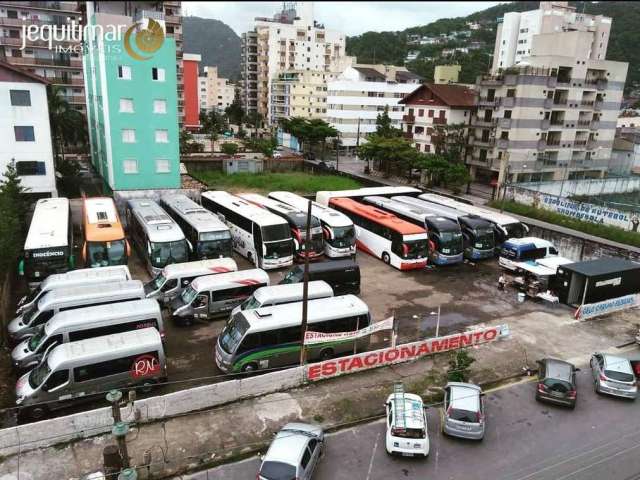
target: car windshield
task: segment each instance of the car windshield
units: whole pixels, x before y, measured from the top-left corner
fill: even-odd
[[[331,245],[337,248],[346,248],[352,246],[355,242],[355,230],[353,226],[347,226],[345,227],[331,227],[330,229],[333,234],[333,238],[328,240]]]
[[[302,281],[303,277],[303,273],[302,269],[298,268],[294,268],[288,272],[280,283],[282,284],[286,284],[299,283]]]
[[[37,330],[35,334],[29,339],[28,344],[28,349],[32,352],[34,352],[40,344],[45,336],[45,325],[40,325]]]
[[[400,429],[394,431],[394,436],[397,437],[404,438],[423,439],[426,437],[424,429],[410,428]]]
[[[41,285],[38,285],[38,286],[29,292],[25,297],[23,304],[26,304],[31,302],[39,295],[42,290],[41,289]]]
[[[236,350],[240,343],[249,326],[243,315],[240,313],[236,313],[232,318],[229,324],[224,329],[220,337],[220,345],[228,354],[232,354]]]
[[[291,235],[289,226],[285,223],[281,224],[266,226],[261,227],[262,238],[263,242],[270,242],[282,240],[291,240]]]
[[[151,282],[155,290],[159,289],[163,286],[167,279],[163,274],[164,273],[161,273],[155,277]]]
[[[281,462],[271,461],[265,461],[262,465],[260,471],[259,476],[268,480],[296,480],[296,468],[292,465]]]
[[[126,247],[125,240],[114,240],[116,241],[100,242],[87,242],[87,258],[91,267],[100,267],[112,265],[121,265],[126,264],[127,259],[126,254]]]
[[[463,242],[462,233],[458,231],[449,232],[445,231],[439,233],[440,245],[440,250],[441,252],[449,255],[453,255],[461,253],[463,249]]]
[[[181,294],[181,299],[185,305],[189,304],[194,300],[198,293],[191,285],[185,289]]]
[[[200,233],[199,240],[197,247],[197,254],[199,259],[215,258],[221,256],[228,256],[232,249],[232,242],[230,232],[226,231],[219,232],[212,232]]]
[[[634,375],[631,373],[622,372],[610,370],[605,370],[604,373],[606,377],[610,379],[615,381],[626,382],[630,382],[634,381]]]
[[[180,241],[168,242],[159,242],[151,243],[151,263],[153,267],[161,268],[171,263],[178,263],[187,261],[187,247],[185,239]]]
[[[551,391],[562,393],[566,393],[574,389],[569,382],[563,380],[557,379],[548,378],[543,381],[544,386]]]
[[[260,307],[260,302],[253,296],[252,296],[248,298],[241,304],[241,310],[246,310],[255,309],[259,307]]]
[[[32,307],[27,310],[23,313],[22,320],[23,324],[28,325],[29,325],[38,312],[38,310],[37,305],[33,305]]]
[[[473,230],[475,236],[474,247],[482,250],[493,249],[495,245],[494,238],[493,229],[489,228],[479,228]]]
[[[451,419],[464,422],[475,423],[477,422],[477,412],[470,411],[461,409],[450,408],[448,411],[448,415]]]
[[[293,252],[293,241],[289,240],[268,242],[264,243],[266,251],[264,258],[269,259],[275,259],[292,256]]]
[[[426,257],[427,253],[428,246],[428,242],[427,238],[422,240],[403,241],[403,258],[408,259],[414,259]]]
[[[28,378],[29,384],[33,390],[38,388],[46,379],[51,371],[48,362],[45,357],[39,365],[32,370]]]

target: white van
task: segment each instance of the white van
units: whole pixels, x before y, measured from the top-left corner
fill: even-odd
[[[177,297],[169,304],[173,319],[180,323],[190,324],[194,319],[208,319],[229,312],[261,287],[267,286],[271,283],[268,274],[262,268],[198,277]]]
[[[147,283],[144,287],[147,298],[154,298],[164,303],[168,302],[177,296],[197,277],[214,274],[223,273],[234,272],[238,270],[236,262],[230,258],[212,259],[166,265],[161,272],[154,279]]]
[[[20,407],[19,416],[23,418],[42,419],[49,410],[62,408],[75,400],[90,399],[96,394],[115,389],[139,386],[144,390],[150,389],[154,384],[166,381],[166,361],[160,334],[155,328],[146,328],[141,330],[131,331],[62,344],[53,348],[38,366],[21,376],[16,385],[16,404]]]
[[[12,352],[12,363],[14,367],[20,370],[31,368],[38,364],[48,351],[58,345],[90,338],[146,328],[156,328],[164,341],[164,332],[161,309],[157,301],[152,299],[145,299],[77,309],[56,314],[45,324],[39,327],[34,335],[24,340],[15,347]]]
[[[144,287],[141,281],[137,280],[106,283],[57,289],[47,293],[30,309],[25,311],[9,323],[8,328],[9,337],[14,341],[20,339],[29,334],[35,333],[37,327],[44,324],[59,312],[81,308],[127,301],[145,298]]]
[[[48,292],[55,289],[111,282],[114,281],[124,281],[133,279],[126,264],[118,266],[110,266],[99,268],[91,268],[75,270],[61,274],[53,274],[48,277],[19,301],[16,315],[20,315],[21,313],[35,305],[40,298]]]
[[[231,316],[240,311],[255,309],[265,307],[303,301],[303,283],[296,283],[294,284],[284,284],[262,287],[255,291],[252,295],[239,305],[232,310]],[[308,300],[331,297],[335,294],[330,285],[324,281],[313,281],[308,283]]]

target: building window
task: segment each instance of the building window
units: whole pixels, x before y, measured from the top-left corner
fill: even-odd
[[[428,110],[428,116],[429,118],[433,118],[434,114],[434,110]]]
[[[137,174],[138,172],[138,164],[137,160],[133,159],[125,159],[123,162],[123,172],[126,174]]]
[[[124,113],[134,113],[133,99],[121,98],[120,101],[119,108],[119,112]]]
[[[131,66],[119,65],[118,68],[118,78],[121,79],[127,80],[131,80]]]
[[[123,129],[122,132],[122,142],[125,143],[135,143],[136,141],[135,134],[135,130],[133,129]]]
[[[34,130],[34,126],[14,126],[15,140],[18,141],[28,141],[32,142],[35,141]]]
[[[419,117],[423,117],[424,115],[424,109],[419,109],[418,111],[418,115]]]
[[[431,145],[429,144],[425,144],[424,149],[425,147],[425,152],[429,153],[430,151],[430,149]]]
[[[46,175],[46,169],[45,162],[37,161],[17,161],[16,164],[16,171],[19,176],[25,176]]]
[[[170,163],[168,159],[156,159],[156,173],[170,173]]]
[[[512,98],[516,96],[516,89],[508,89],[507,92],[506,96],[509,98]]]
[[[153,105],[153,112],[159,114],[165,114],[167,113],[166,104],[166,100],[162,99],[155,99]]]
[[[164,82],[165,80],[165,70],[162,68],[153,67],[152,70],[152,79],[155,81]]]
[[[10,90],[10,97],[12,106],[31,106],[30,95],[29,90]]]
[[[155,142],[158,143],[167,143],[169,142],[168,135],[168,130],[160,129],[156,130],[155,131]]]
[[[510,119],[512,114],[512,110],[504,110],[504,118],[506,119]]]

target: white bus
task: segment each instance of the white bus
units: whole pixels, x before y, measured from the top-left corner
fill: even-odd
[[[321,223],[324,235],[324,252],[328,257],[333,258],[349,257],[355,255],[356,251],[355,235],[355,231],[353,223],[347,216],[331,208],[322,205],[316,202],[312,202],[312,215],[317,218]],[[308,209],[308,200],[294,193],[283,191],[278,191],[269,193],[269,197],[292,206],[304,212]]]
[[[401,195],[416,196],[422,193],[422,191],[416,188],[399,186],[386,186],[382,187],[368,187],[352,190],[330,191],[318,191],[316,195],[316,201],[322,205],[329,206],[331,198],[350,198],[354,200],[360,200],[366,196],[378,196],[389,197],[395,195]]]
[[[228,257],[232,257],[232,241],[229,229],[219,218],[183,194],[162,196],[161,205],[180,227],[191,247],[191,260],[201,260]]]
[[[293,262],[293,243],[289,226],[286,220],[274,214],[247,201],[223,191],[208,191],[201,194],[201,202],[204,207],[214,213],[229,226],[233,241],[233,246],[236,251],[260,268],[267,269],[272,269],[290,266]]]
[[[172,263],[179,263],[188,261],[189,253],[189,246],[181,229],[171,217],[153,200],[145,199],[132,199],[128,201],[126,214],[129,233],[132,240],[151,275],[155,276],[160,273],[165,266]]]
[[[285,219],[289,224],[293,238],[295,254],[298,260],[303,260],[307,255],[311,261],[318,259],[323,253],[324,249],[322,228],[319,220],[313,216],[311,216],[309,247],[309,252],[305,251],[306,241],[307,219],[307,210],[298,209],[277,200],[253,193],[239,194],[241,198],[268,210],[273,213]]]
[[[480,207],[455,200],[441,195],[433,194],[421,194],[419,198],[441,205],[451,207],[466,213],[476,215],[490,222],[494,227],[496,246],[497,248],[510,238],[522,238],[529,230],[527,226],[514,217],[485,208]]]
[[[70,220],[70,207],[68,198],[59,197],[55,198],[40,199],[36,204],[28,233],[24,245],[24,251],[19,270],[21,275],[25,275],[30,287],[35,286],[51,274],[68,272],[74,265],[72,231],[72,224]]]
[[[363,204],[348,198],[331,198],[330,206],[348,216],[355,224],[357,248],[380,259],[398,269],[404,270],[424,268],[427,264],[428,250],[428,237],[425,229],[412,223],[407,222],[387,212],[370,205]]]

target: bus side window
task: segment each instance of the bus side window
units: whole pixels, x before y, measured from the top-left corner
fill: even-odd
[[[301,330],[299,326],[295,326],[280,330],[280,336],[279,343],[285,343],[300,342],[301,338]]]
[[[43,390],[48,392],[68,382],[69,378],[69,370],[60,370],[52,373],[43,386]]]
[[[236,354],[241,353],[246,351],[251,350],[259,346],[260,346],[260,333],[254,333],[249,335],[248,335],[243,339],[241,344],[238,348]]]

